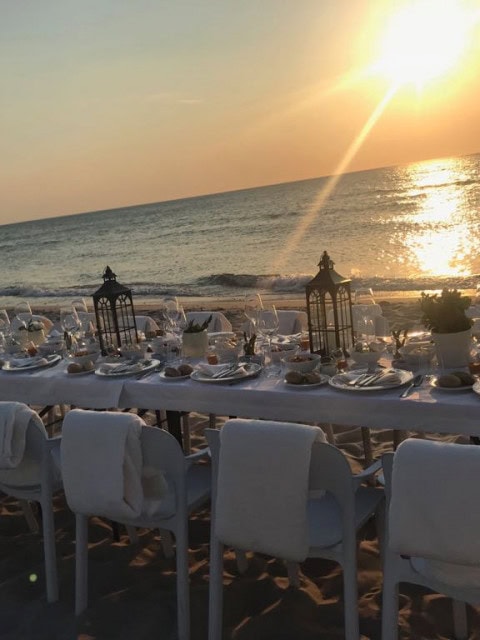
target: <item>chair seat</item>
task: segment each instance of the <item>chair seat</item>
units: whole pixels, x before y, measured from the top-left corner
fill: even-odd
[[[177,507],[174,491],[168,485],[167,479],[166,491],[156,495],[152,492],[144,497],[144,504],[141,515],[134,522],[138,524],[144,517],[146,522],[150,522],[156,518],[163,519],[167,519],[175,515]],[[193,465],[187,472],[187,505],[189,513],[194,510],[209,496],[211,487],[211,471],[209,466],[205,465]],[[142,526],[152,526],[146,524]]]
[[[309,500],[308,507],[309,528],[310,538],[309,542],[311,551],[313,556],[315,548],[322,549],[334,546],[342,542],[343,532],[341,511],[338,501],[330,494],[326,494],[322,499]],[[355,529],[359,529],[366,523],[382,500],[384,495],[383,490],[369,487],[360,487],[355,494]],[[329,523],[328,527],[323,526],[325,522]]]

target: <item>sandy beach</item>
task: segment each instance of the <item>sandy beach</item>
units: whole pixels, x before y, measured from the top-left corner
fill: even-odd
[[[14,499],[4,497],[1,501],[0,536],[2,551],[0,555],[0,640],[172,640],[175,636],[175,583],[174,560],[164,558],[156,533],[141,529],[139,544],[130,544],[123,529],[120,542],[113,542],[109,524],[95,517],[90,523],[89,583],[90,607],[81,617],[75,618],[73,611],[74,585],[74,519],[60,494],[55,499],[56,533],[60,588],[60,601],[48,606],[45,596],[42,543],[40,535],[31,533]],[[229,552],[225,564],[225,637],[237,640],[296,640],[339,639],[343,637],[342,571],[335,563],[321,560],[310,560],[301,565],[301,584],[299,589],[289,587],[285,566],[281,561],[260,555],[251,556],[246,575],[238,576],[233,554]],[[450,605],[446,597],[409,586],[402,588],[399,617],[402,639],[413,638],[446,639],[452,636]],[[361,638],[371,640],[380,640],[381,585],[381,563],[374,525],[368,525],[363,533],[358,559],[359,610]],[[203,640],[207,637],[209,509],[205,509],[190,521],[190,560],[192,640]],[[410,328],[419,324],[419,308],[416,300],[385,300],[380,303],[392,328]],[[363,448],[359,429],[338,426],[334,427],[337,444],[349,459],[353,470],[361,469],[363,460]],[[237,330],[245,319],[238,302],[219,300],[208,309],[223,310]],[[387,430],[371,432],[375,458],[392,448],[392,432]],[[470,628],[477,629],[470,638],[480,638],[478,611],[471,610]],[[280,308],[302,308],[300,298],[279,303]],[[191,418],[199,426],[207,426],[207,417],[195,414]],[[441,436],[441,440],[467,442],[469,438],[456,436]],[[201,447],[203,440],[200,428],[193,444]],[[155,308],[141,310],[156,316]],[[55,317],[50,308],[47,313]]]

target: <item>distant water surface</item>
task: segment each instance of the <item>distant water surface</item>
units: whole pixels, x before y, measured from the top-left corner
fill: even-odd
[[[169,292],[182,296],[240,296],[250,289],[279,294],[303,293],[306,282],[315,274],[321,253],[327,249],[340,273],[353,279],[352,286],[371,286],[378,291],[403,292],[435,289],[445,285],[471,289],[480,279],[480,154],[346,174],[339,179],[320,178],[219,194],[0,226],[1,269],[0,274],[0,305],[12,305],[20,298],[30,299],[33,305],[48,305],[69,297],[90,296],[102,282],[101,275],[107,263],[117,274],[119,281],[132,287],[137,301],[152,301]]]

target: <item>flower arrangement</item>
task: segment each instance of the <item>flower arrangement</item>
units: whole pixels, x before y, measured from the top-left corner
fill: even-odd
[[[243,347],[244,355],[247,356],[254,356],[255,354],[255,349],[256,335],[254,334],[249,338],[248,339],[245,331],[244,334],[244,342]]]
[[[443,289],[440,295],[436,294],[427,294],[422,291],[420,302],[420,307],[423,315],[422,321],[426,327],[434,333],[458,333],[470,329],[472,325],[472,320],[466,316],[466,311],[471,303],[471,298],[467,296],[463,296],[460,291],[453,289]]]
[[[206,330],[209,324],[212,319],[212,315],[210,315],[204,322],[200,324],[193,319],[189,321],[187,325],[184,330],[184,333],[198,333],[202,332]]]
[[[18,330],[26,330],[29,332],[41,331],[45,329],[43,322],[36,320],[30,319],[27,325],[22,325],[18,327]]]

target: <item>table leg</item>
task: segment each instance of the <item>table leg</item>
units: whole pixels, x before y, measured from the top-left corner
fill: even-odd
[[[181,412],[175,411],[171,411],[167,410],[166,412],[168,428],[169,433],[175,437],[183,450],[183,442],[181,426]]]

